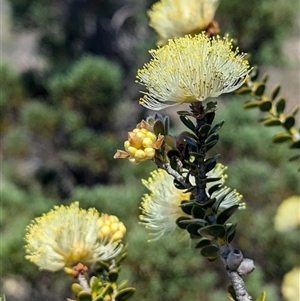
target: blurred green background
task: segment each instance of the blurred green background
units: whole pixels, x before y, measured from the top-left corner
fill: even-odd
[[[133,167],[127,160],[116,160],[112,158],[117,148],[121,148],[127,134],[148,112],[138,105],[139,88],[134,82],[136,72],[149,58],[148,50],[155,47],[156,35],[149,26],[146,11],[155,1],[129,0],[73,0],[69,1],[21,0],[1,1],[3,29],[1,35],[2,42],[0,123],[1,133],[2,178],[1,189],[1,289],[10,301],[63,300],[72,296],[69,287],[72,279],[66,280],[63,273],[40,272],[36,266],[24,260],[24,229],[31,219],[47,211],[55,204],[68,204],[77,199],[84,208],[94,206],[101,212],[117,215],[128,229],[129,255],[123,266],[122,277],[128,279],[128,285],[138,288],[132,301],[174,301],[183,300],[219,301],[227,300],[225,291],[229,283],[220,261],[208,264],[179,231],[150,244],[146,240],[147,232],[138,222],[140,198],[146,192],[139,179],[146,178],[154,166],[149,161]],[[240,246],[246,256],[254,259],[257,269],[245,279],[250,292],[256,296],[263,289],[267,291],[268,300],[281,301],[280,287],[283,275],[299,262],[298,252],[299,248],[298,229],[284,234],[275,231],[273,221],[277,207],[284,198],[300,193],[298,167],[286,160],[294,154],[286,145],[273,146],[270,139],[276,132],[257,123],[260,112],[242,110],[243,98],[231,95],[222,99],[215,122],[224,118],[226,122],[220,133],[220,141],[214,152],[221,153],[220,162],[228,166],[228,185],[239,190],[247,204],[247,210],[239,212],[235,218],[239,222],[238,233],[232,245]],[[222,31],[236,37],[242,51],[251,53],[251,64],[260,64],[276,78],[283,79],[283,89],[290,98],[290,108],[299,101],[299,80],[297,58],[293,57],[295,40],[299,48],[299,0],[249,1],[228,0],[221,2],[216,17]],[[165,115],[171,113],[171,125],[181,131],[173,111],[164,110]],[[292,84],[291,89],[284,89],[284,85]]]

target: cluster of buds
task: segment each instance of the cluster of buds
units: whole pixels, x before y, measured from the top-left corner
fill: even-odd
[[[100,229],[99,236],[100,240],[117,241],[122,240],[126,232],[126,228],[122,222],[115,216],[114,215],[102,214],[100,218],[99,219],[99,226],[101,230]]]
[[[130,132],[128,132],[128,139],[124,143],[125,151],[117,150],[117,152],[114,156],[114,158],[128,158],[131,163],[136,164],[146,160],[150,160],[154,158],[156,151],[161,147],[164,140],[164,136],[160,134],[158,136],[153,132],[153,128],[145,121],[143,120]]]

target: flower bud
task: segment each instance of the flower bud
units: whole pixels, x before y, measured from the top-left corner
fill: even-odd
[[[114,215],[102,214],[100,218],[99,219],[99,226],[101,230],[100,229],[99,238],[101,239],[115,241],[122,240],[126,232],[126,228],[122,222],[115,216]]]
[[[247,275],[248,274],[252,272],[255,268],[254,261],[252,259],[244,258],[241,264],[240,265],[237,269],[238,274],[241,276]]]
[[[242,252],[238,249],[234,249],[230,251],[226,260],[227,265],[231,270],[235,270],[239,267],[243,260],[243,256]]]
[[[150,160],[154,158],[156,150],[160,148],[164,140],[164,136],[159,134],[158,137],[154,134],[152,127],[144,120],[138,124],[135,129],[128,133],[128,139],[124,143],[125,151],[119,150],[117,152],[114,156],[114,158],[128,158],[133,164],[137,164],[141,162],[146,160]]]

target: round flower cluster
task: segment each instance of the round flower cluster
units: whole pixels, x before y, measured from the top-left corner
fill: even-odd
[[[122,222],[115,216],[114,215],[102,214],[100,218],[99,219],[99,224],[98,224],[100,229],[99,236],[100,240],[105,241],[117,241],[122,240],[126,232],[126,228]]]
[[[156,135],[153,133],[144,128],[143,129],[135,128],[133,131],[128,133],[128,140],[125,141],[124,146],[125,150],[133,157],[131,160],[139,162],[149,159],[152,159],[155,155],[155,150],[153,147],[156,140]]]
[[[155,3],[148,12],[150,20],[149,25],[158,33],[159,37],[158,45],[164,45],[169,39],[183,36],[187,34],[192,34],[199,33],[204,30],[206,30],[213,20],[217,8],[219,4],[219,0],[162,0]]]
[[[26,259],[34,263],[42,269],[56,271],[65,268],[66,271],[80,262],[84,265],[88,265],[98,261],[108,261],[115,257],[121,252],[123,245],[113,240],[101,239],[99,233],[101,233],[101,218],[98,211],[94,208],[86,210],[78,207],[80,203],[76,202],[68,206],[56,206],[47,213],[34,219],[28,227],[27,225],[25,239],[27,243],[25,247],[26,253]],[[115,233],[107,233],[107,236],[112,237]],[[123,234],[127,231],[123,228]]]
[[[248,61],[244,58],[246,54],[240,53],[238,49],[233,50],[233,41],[226,36],[222,38],[218,36],[214,38],[207,37],[204,33],[194,36],[188,35],[184,37],[170,40],[167,45],[157,49],[153,49],[149,51],[153,58],[149,62],[144,64],[143,68],[137,71],[137,83],[143,85],[149,91],[141,92],[145,95],[140,99],[140,104],[151,110],[159,110],[184,103],[200,102],[212,97],[217,97],[222,94],[231,92],[242,86],[251,70]]]
[[[128,139],[124,143],[124,147],[126,151],[118,150],[114,157],[115,158],[128,158],[131,163],[136,164],[146,160],[150,160],[154,158],[156,150],[160,148],[163,142],[164,136],[160,135],[157,136],[153,133],[152,128],[146,121],[142,120],[131,132],[128,132]]]

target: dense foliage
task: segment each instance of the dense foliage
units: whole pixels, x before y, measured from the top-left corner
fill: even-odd
[[[129,255],[123,266],[122,277],[138,289],[132,300],[159,300],[169,301],[198,299],[204,301],[227,300],[224,290],[228,284],[226,276],[218,263],[209,264],[195,252],[189,240],[176,233],[157,243],[148,243],[146,230],[138,224],[138,205],[144,191],[139,179],[146,178],[153,165],[146,163],[133,168],[124,162],[114,161],[112,157],[127,131],[133,125],[132,112],[144,116],[136,104],[138,88],[128,83],[128,77],[132,83],[138,63],[145,60],[146,50],[154,47],[154,34],[147,26],[146,10],[154,1],[81,1],[60,4],[55,1],[41,1],[13,0],[11,3],[15,28],[35,28],[41,33],[40,48],[49,66],[44,70],[30,70],[18,75],[9,65],[2,64],[0,122],[3,163],[1,231],[2,239],[1,266],[2,284],[8,300],[62,300],[68,296],[68,283],[58,275],[47,272],[40,273],[32,264],[24,260],[23,240],[24,228],[33,217],[40,215],[55,204],[79,201],[82,207],[95,206],[99,211],[117,215],[124,223],[128,229]],[[247,210],[238,213],[240,229],[248,229],[238,234],[234,240],[255,262],[257,270],[246,279],[250,294],[265,289],[269,300],[280,301],[280,285],[283,275],[297,263],[297,230],[281,235],[273,227],[273,217],[277,207],[284,198],[299,193],[299,172],[287,160],[293,153],[283,145],[274,147],[270,140],[276,131],[256,124],[259,113],[242,110],[243,99],[225,98],[217,117],[226,121],[217,151],[222,154],[220,161],[228,166],[228,185],[238,188],[247,203]],[[280,50],[294,23],[295,11],[292,4],[284,5],[283,1],[253,1],[241,4],[238,0],[222,1],[216,16],[224,33],[228,31],[239,40],[242,50],[253,53],[253,59],[258,62]],[[11,282],[19,284],[21,294],[15,294]],[[114,17],[118,10],[123,23],[118,25]]]

